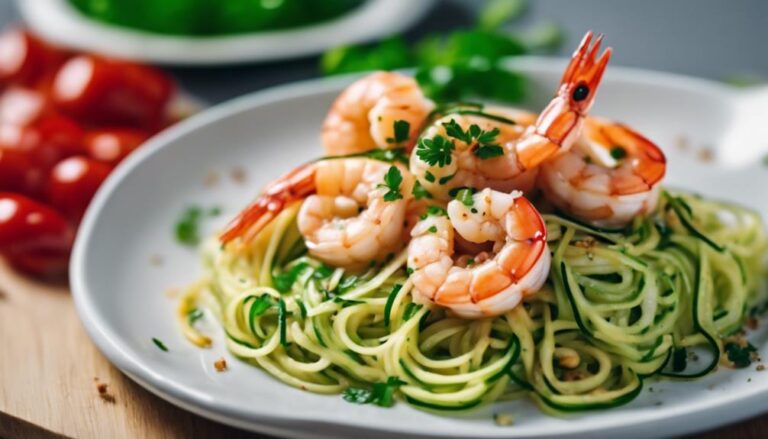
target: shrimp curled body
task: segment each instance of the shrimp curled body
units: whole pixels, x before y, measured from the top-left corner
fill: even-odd
[[[394,72],[375,72],[353,83],[340,94],[334,102],[323,123],[322,130],[322,141],[327,155],[344,155],[364,152],[375,149],[388,149],[398,146],[407,146],[411,144],[434,105],[422,92],[418,84],[413,78]],[[394,126],[397,121],[407,122],[409,127],[407,140],[403,144],[395,141],[396,137]]]
[[[448,204],[447,216],[435,214],[425,216],[411,231],[412,239],[408,248],[408,266],[413,270],[414,300],[422,302],[431,302],[447,308],[463,318],[478,318],[501,315],[517,306],[524,297],[538,291],[547,279],[551,257],[546,241],[546,227],[543,219],[530,202],[518,192],[510,194],[486,189],[472,196],[472,207],[456,199]],[[455,254],[455,233],[472,243],[490,243],[493,249],[470,257]]]
[[[391,201],[384,200],[385,189],[380,186],[390,165],[386,163],[367,159],[346,159],[320,162],[315,175],[317,194],[309,196],[302,205],[297,218],[297,224],[311,255],[333,266],[357,269],[368,266],[370,262],[383,259],[390,253],[397,251],[403,246],[402,236],[407,206],[407,201],[403,198]],[[400,173],[407,180],[412,180],[403,168]],[[407,182],[403,186],[407,188],[413,183]]]
[[[254,237],[287,206],[296,202],[302,202],[297,218],[297,226],[311,255],[320,260],[333,266],[351,269],[360,269],[375,261],[384,259],[387,255],[400,249],[403,245],[402,237],[407,207],[414,180],[403,166],[362,158],[348,158],[321,161],[302,166],[270,184],[255,201],[235,218],[220,236],[220,240],[225,244],[237,238],[248,241]],[[402,197],[389,200],[385,199],[387,188],[381,187],[385,175],[393,166],[397,167],[402,179],[398,190]]]
[[[666,171],[666,160],[662,151],[652,142],[624,125],[602,119],[586,118],[583,134],[572,150],[542,165],[538,184],[547,199],[558,208],[575,217],[599,227],[622,227],[636,217],[648,214],[655,209],[659,196],[660,183]]]

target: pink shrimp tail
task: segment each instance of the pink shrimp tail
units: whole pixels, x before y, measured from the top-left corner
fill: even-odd
[[[533,168],[560,152],[569,150],[580,133],[582,122],[593,103],[612,52],[611,48],[606,49],[598,59],[597,57],[602,41],[602,35],[598,36],[591,48],[592,32],[588,31],[573,56],[563,75],[556,96],[542,112],[534,125],[530,126],[517,145],[518,160],[525,169]]]
[[[238,214],[238,216],[229,223],[219,237],[220,241],[225,244],[239,237],[244,238],[246,241],[255,236],[279,214],[285,207],[293,202],[303,199],[316,192],[314,177],[316,167],[312,164],[304,164],[266,186],[260,196]]]

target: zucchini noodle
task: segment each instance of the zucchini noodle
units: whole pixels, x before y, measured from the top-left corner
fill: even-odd
[[[367,389],[390,382],[391,391],[410,404],[429,410],[462,410],[499,400],[529,396],[550,414],[618,406],[638,396],[647,377],[692,378],[708,374],[723,361],[724,339],[742,330],[751,309],[765,301],[768,240],[759,215],[743,208],[685,194],[664,192],[656,214],[636,220],[624,230],[601,230],[555,214],[545,214],[552,260],[550,276],[544,288],[504,316],[475,320],[458,319],[439,307],[413,304],[404,251],[362,273],[349,273],[326,266],[309,256],[295,224],[299,202],[288,207],[246,246],[235,242],[224,247],[213,237],[202,248],[206,275],[187,290],[178,313],[185,337],[202,347],[211,343],[186,317],[199,307],[208,309],[222,323],[229,352],[292,386],[317,393],[337,394],[352,388]],[[686,361],[691,350],[697,350],[696,360]]]

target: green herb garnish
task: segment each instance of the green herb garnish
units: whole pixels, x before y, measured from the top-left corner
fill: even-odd
[[[162,351],[166,352],[170,351],[168,349],[163,342],[158,339],[153,337],[152,340],[156,347]]]
[[[487,159],[502,156],[504,152],[502,147],[498,145],[482,145],[474,151],[475,155],[481,159]]]
[[[412,190],[412,194],[416,200],[427,199],[432,199],[433,197],[427,189],[417,180]]]
[[[183,245],[194,246],[198,245],[200,241],[200,225],[205,216],[218,216],[221,212],[221,207],[214,207],[205,211],[198,206],[191,206],[184,210],[184,211],[177,221],[174,228],[175,236],[176,240]]]
[[[431,233],[436,233],[438,231],[437,227],[433,225],[434,226],[432,226],[427,230]]]
[[[433,139],[426,138],[422,138],[419,142],[416,148],[416,153],[419,158],[431,166],[438,165],[440,168],[452,163],[452,154],[455,148],[455,146],[453,142],[440,135],[436,135]]]
[[[426,213],[422,214],[420,217],[421,220],[426,219],[428,215],[429,216],[446,216],[447,218],[448,214],[447,211],[443,208],[438,206],[430,205],[431,206],[427,206]]]
[[[395,166],[391,166],[384,177],[384,183],[377,186],[387,189],[387,191],[383,197],[384,201],[393,201],[404,198],[400,191],[400,186],[403,180],[400,170]]]
[[[343,400],[357,404],[364,404],[373,403],[382,407],[391,407],[394,403],[394,393],[397,388],[405,384],[405,382],[396,377],[388,377],[386,382],[374,383],[371,389],[352,387],[348,387],[343,393]]]
[[[473,206],[474,202],[473,197],[474,190],[470,188],[462,188],[456,193],[455,199],[461,202],[466,206],[469,207]]]
[[[757,351],[757,350],[750,342],[743,346],[737,343],[729,342],[724,346],[724,350],[729,360],[738,368],[743,368],[747,367],[752,363],[754,355]]]
[[[312,274],[312,278],[318,280],[326,279],[332,275],[335,269],[325,264],[322,264],[316,268]]]
[[[385,140],[389,143],[395,143],[397,144],[402,143],[408,140],[410,131],[410,123],[406,121],[402,120],[396,120],[393,125],[394,138],[388,138]]]

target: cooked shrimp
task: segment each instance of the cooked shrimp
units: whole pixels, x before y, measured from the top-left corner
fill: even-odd
[[[286,206],[294,202],[303,201],[297,217],[297,225],[311,255],[332,266],[353,269],[363,268],[373,261],[380,260],[403,247],[402,237],[408,200],[413,184],[413,178],[403,166],[362,158],[350,158],[322,161],[300,167],[267,187],[260,197],[240,214],[220,237],[221,241],[226,243],[238,237],[248,240],[254,236]],[[393,172],[400,177],[402,181],[395,181],[397,187],[388,186],[385,176]]]
[[[568,150],[578,137],[585,117],[593,102],[611,53],[610,47],[597,59],[602,36],[598,37],[590,49],[592,37],[591,31],[584,38],[565,71],[555,96],[532,124],[528,125],[532,117],[523,113],[512,115],[512,122],[517,118],[527,120],[517,126],[498,121],[499,110],[491,110],[491,116],[478,112],[472,115],[464,114],[447,115],[437,121],[424,132],[418,142],[410,163],[411,171],[433,196],[440,199],[448,199],[452,189],[460,187],[490,187],[497,190],[508,191],[512,189],[529,190],[533,185],[537,166],[557,154]]]
[[[666,160],[662,151],[652,142],[628,127],[614,122],[591,117],[586,119],[584,132],[573,150],[542,165],[539,184],[546,198],[557,207],[575,217],[600,227],[621,227],[636,217],[654,211],[659,197],[659,184],[666,172]]]
[[[377,148],[388,149],[398,146],[410,146],[434,105],[430,100],[425,97],[416,81],[412,78],[395,72],[376,72],[353,83],[338,96],[325,119],[322,128],[322,141],[327,155],[343,155],[363,152]],[[395,130],[396,121],[403,121],[408,123],[407,139],[398,139]]]
[[[414,300],[422,302],[427,301],[450,309],[463,318],[477,318],[500,315],[516,307],[524,297],[539,290],[547,278],[551,257],[546,241],[546,227],[542,218],[531,203],[518,192],[510,194],[485,189],[473,195],[470,207],[458,199],[448,203],[447,216],[436,213],[427,216],[414,227],[408,250],[408,266],[413,270]],[[459,236],[473,243],[490,245],[490,250],[473,255],[458,255],[455,249],[455,240]]]
[[[491,108],[471,114],[454,114],[444,116],[438,119],[423,132],[420,142],[410,160],[410,171],[418,178],[420,183],[435,199],[447,201],[455,189],[463,187],[490,188],[508,193],[515,189],[527,192],[534,188],[538,169],[525,169],[519,161],[515,149],[516,142],[526,130],[526,124],[517,122],[518,118],[525,121],[531,114],[509,109]],[[470,135],[473,129],[479,136]],[[450,137],[457,134],[457,129],[462,131],[456,137]],[[442,160],[438,154],[444,154]]]

